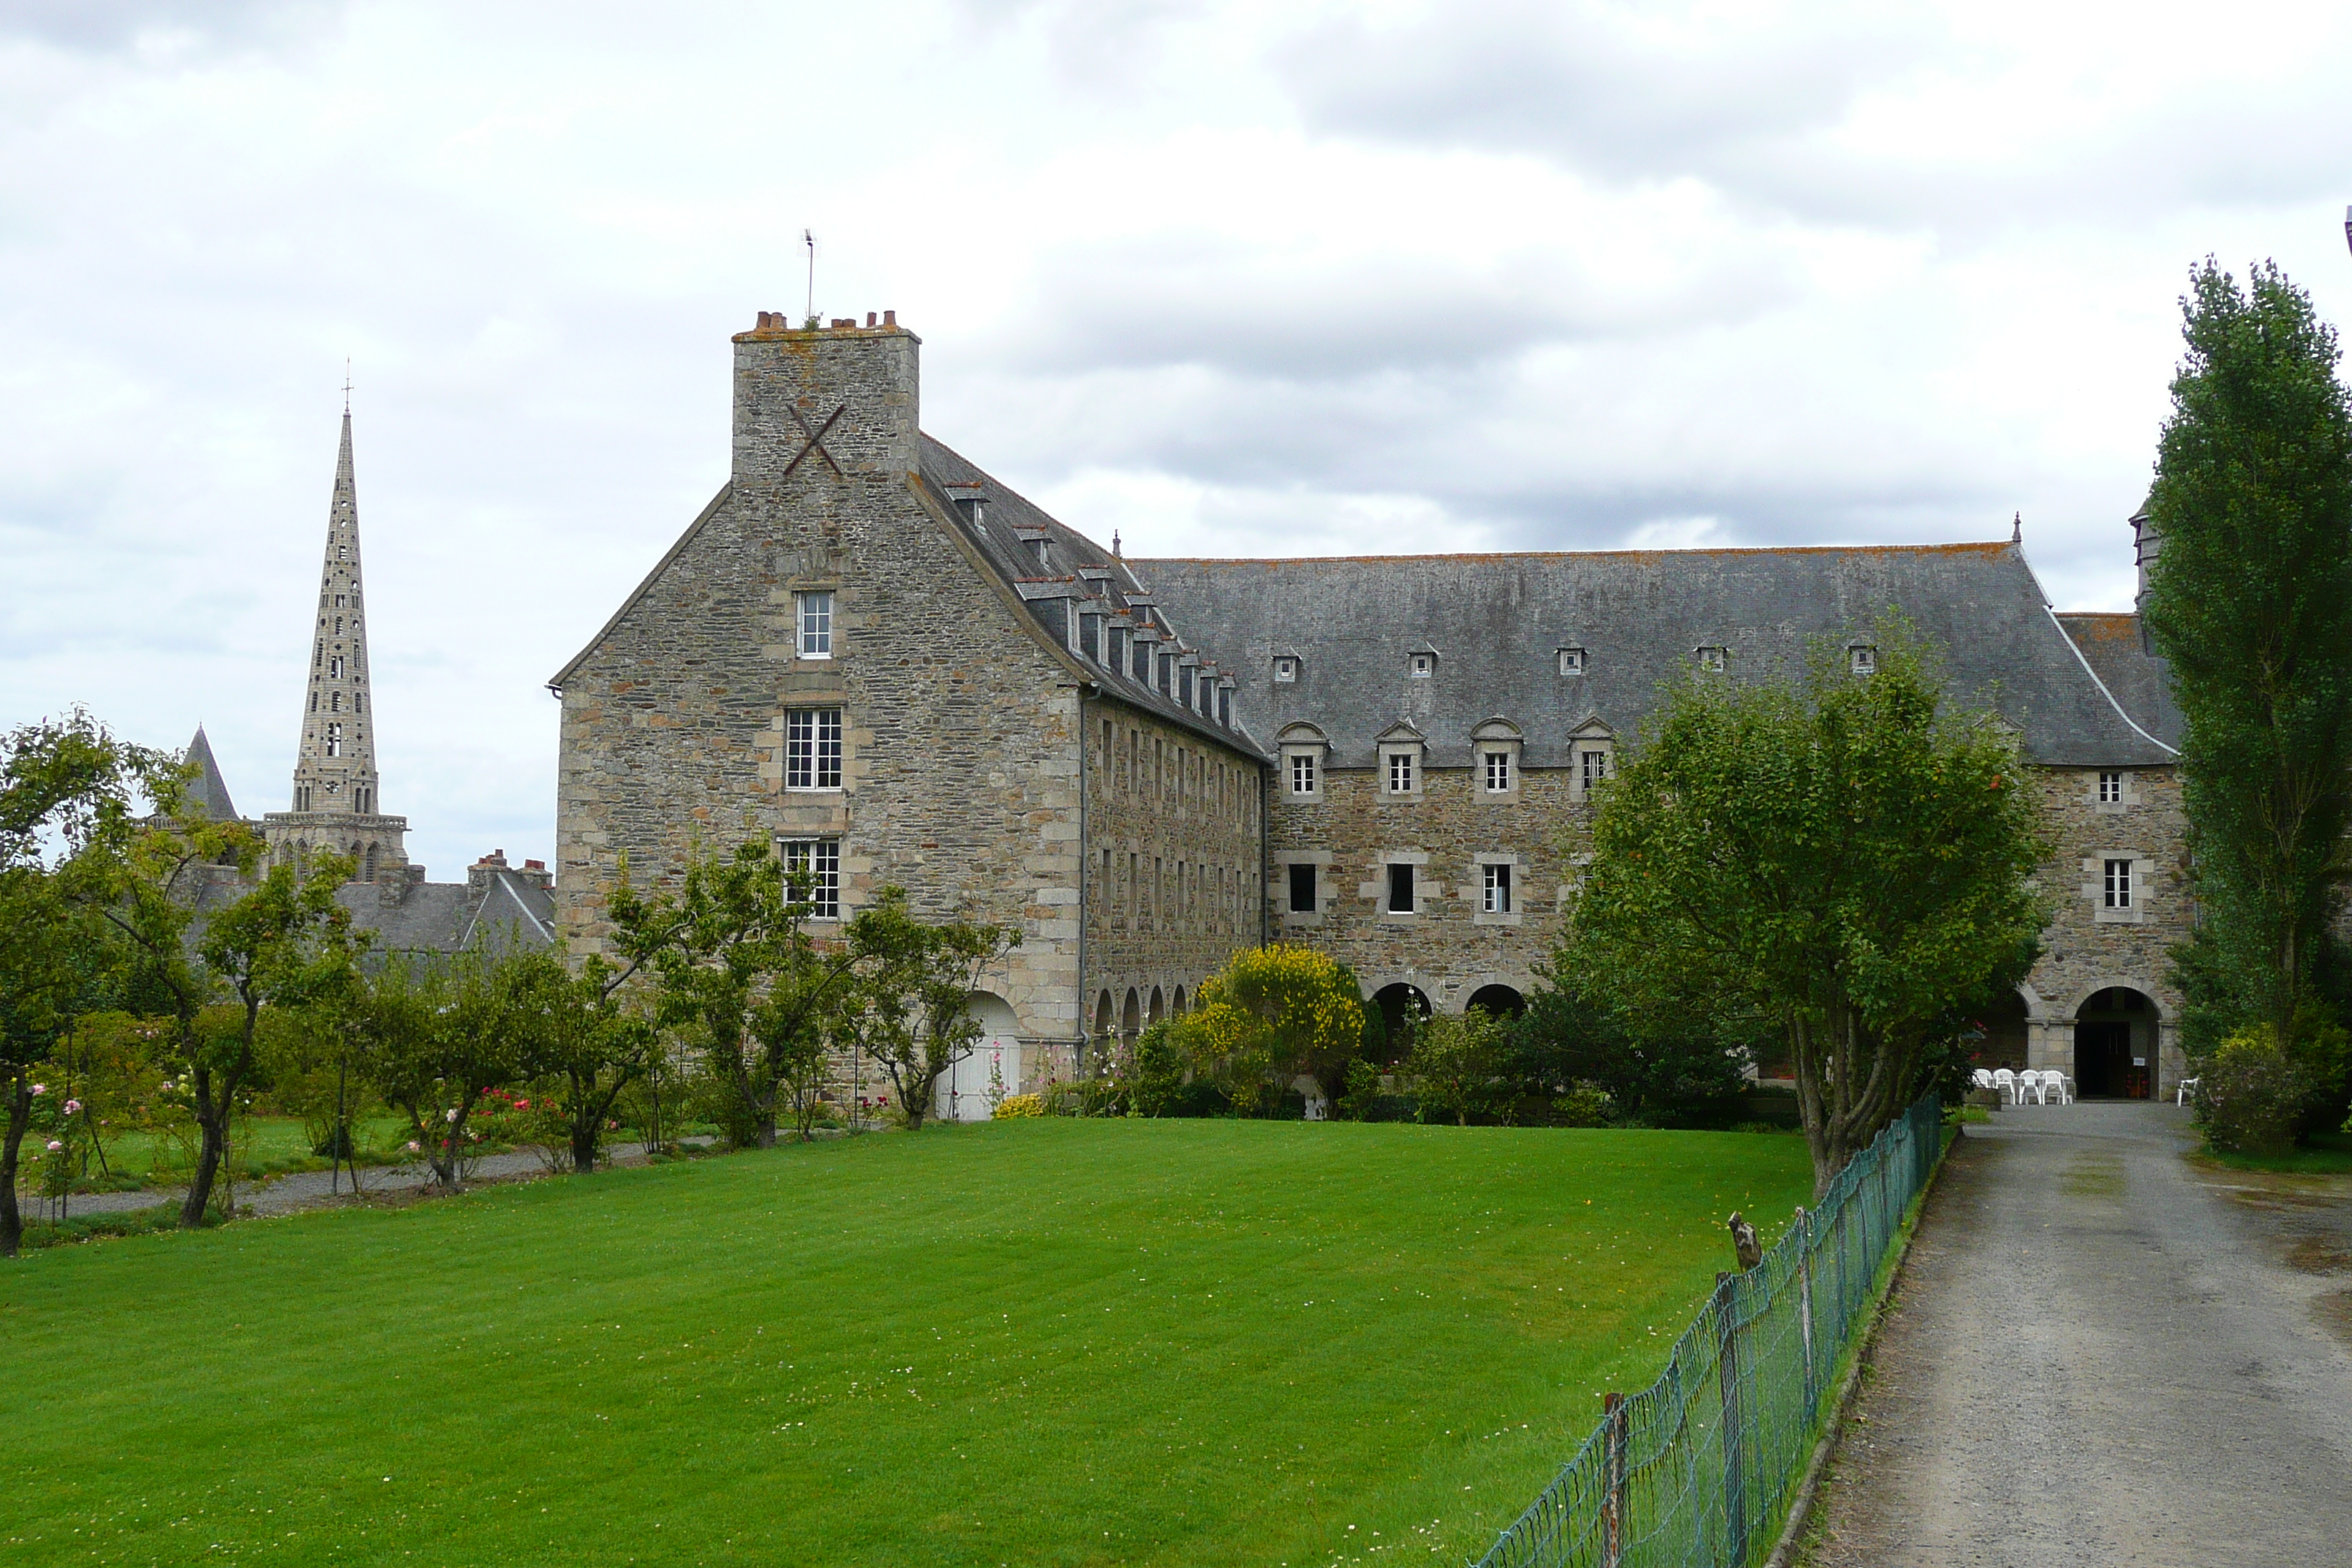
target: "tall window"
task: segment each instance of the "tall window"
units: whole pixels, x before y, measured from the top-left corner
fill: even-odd
[[[1396,913],[1411,913],[1415,911],[1415,868],[1410,864],[1390,864],[1387,868],[1388,890],[1387,911]]]
[[[325,747],[326,755],[332,757],[342,755],[342,725],[339,723],[331,723],[326,726]]]
[[[1585,749],[1580,752],[1580,784],[1589,791],[1592,786],[1607,778],[1609,752],[1601,749]]]
[[[2126,910],[2133,908],[2132,861],[2127,858],[2109,858],[2105,861],[2105,907],[2114,910]]]
[[[329,706],[330,711],[338,712],[342,711],[342,693],[339,691],[330,692],[330,701]]]
[[[812,918],[826,920],[840,918],[839,842],[834,839],[782,840],[784,870],[794,881],[793,897],[809,904]]]
[[[1484,897],[1484,911],[1492,914],[1512,913],[1512,866],[1507,863],[1489,863],[1483,866]]]
[[[344,677],[344,658],[338,654],[328,660],[328,674],[330,679],[340,679]]]
[[[1409,752],[1393,752],[1388,755],[1388,793],[1394,795],[1409,795],[1414,792],[1414,755]]]
[[[1490,793],[1508,793],[1512,787],[1510,753],[1507,751],[1496,750],[1484,752],[1485,776],[1485,787]]]
[[[798,651],[801,658],[829,658],[833,654],[833,592],[829,590],[797,591],[794,595],[798,628]]]
[[[1295,913],[1307,913],[1315,911],[1318,906],[1317,868],[1313,864],[1294,863],[1288,867],[1288,910]]]
[[[1318,759],[1313,753],[1293,753],[1290,759],[1290,791],[1295,795],[1314,795],[1318,791]]]
[[[2123,773],[2119,771],[2102,771],[2098,776],[2098,801],[2103,804],[2120,804],[2123,799]]]
[[[842,788],[842,713],[838,708],[789,710],[787,714],[785,787],[794,790],[833,790]]]

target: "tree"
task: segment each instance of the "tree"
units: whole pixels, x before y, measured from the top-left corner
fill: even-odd
[[[33,1115],[31,1068],[48,1058],[83,1014],[107,1004],[106,929],[78,893],[92,846],[126,831],[137,794],[150,779],[168,777],[171,764],[158,754],[118,742],[88,714],[78,710],[65,719],[22,725],[0,738],[0,1085],[6,1094],[5,1131],[0,1134],[0,1258],[16,1255],[23,1228],[15,1192],[22,1144]]]
[[[1266,1089],[1306,1073],[1332,1087],[1362,1046],[1367,1013],[1356,977],[1347,966],[1313,948],[1277,943],[1237,952],[1223,970],[1202,984],[1194,1010],[1178,1023],[1177,1033],[1198,1074],[1217,1078],[1240,1112],[1252,1115],[1266,1103]]]
[[[1436,1014],[1420,1022],[1404,1068],[1415,1080],[1423,1121],[1433,1112],[1452,1115],[1459,1126],[1465,1126],[1472,1112],[1487,1110],[1505,1092],[1507,1025],[1480,1006],[1461,1015]]]
[[[538,955],[527,952],[399,955],[377,972],[360,1003],[356,1033],[363,1071],[384,1100],[408,1115],[414,1141],[444,1188],[457,1184],[468,1170],[468,1121],[483,1094],[524,1077],[532,1027],[541,1019],[530,981]]]
[[[1612,1120],[1658,1127],[1723,1126],[1737,1106],[1756,1037],[1770,1027],[1771,1021],[1748,1014],[1676,1014],[1656,1018],[1631,1019],[1608,1002],[1589,1000],[1573,988],[1555,984],[1532,993],[1526,1011],[1508,1026],[1505,1070],[1518,1090],[1552,1099],[1587,1083],[1608,1096]]]
[[[1021,942],[1017,929],[968,921],[929,924],[915,920],[903,889],[887,888],[850,922],[846,944],[857,968],[856,991],[835,1014],[840,1041],[870,1055],[893,1085],[906,1125],[918,1131],[928,1117],[938,1080],[971,1051],[984,1033],[971,1006],[981,974]]]
[[[2025,973],[2045,914],[2030,879],[2045,853],[2037,811],[2011,739],[1986,716],[1948,709],[1929,649],[1892,614],[1876,626],[1877,672],[1853,675],[1839,646],[1815,647],[1799,679],[1745,684],[1702,672],[1671,690],[1653,732],[1602,795],[1590,830],[1591,861],[1553,970],[1586,1000],[1654,1017],[1765,1014],[1787,1035],[1818,1191],[1915,1095],[1936,1028],[1954,1012]]]
[[[569,1137],[569,1168],[575,1173],[593,1173],[613,1109],[622,1093],[650,1069],[657,1040],[648,1022],[621,1004],[618,994],[631,973],[592,954],[575,975],[557,950],[520,950],[509,960],[514,1016],[524,1036],[522,1053],[526,1075],[558,1077],[565,1086],[557,1098]]]
[[[2210,259],[2193,272],[2183,307],[2187,354],[2174,380],[2146,515],[2160,546],[2148,575],[2145,616],[2187,725],[2180,763],[2200,928],[2176,957],[2176,977],[2189,999],[2189,1043],[2201,1053],[2250,1023],[2266,1024],[2279,1042],[2298,1038],[2297,1013],[2314,1002],[2326,969],[2342,962],[2329,926],[2342,906],[2352,814],[2352,408],[2339,377],[2337,336],[2273,263],[2252,268],[2243,289]]]

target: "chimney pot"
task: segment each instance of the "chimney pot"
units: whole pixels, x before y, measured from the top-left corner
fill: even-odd
[[[866,326],[870,329],[877,325],[876,312],[868,311],[866,315]]]
[[[896,327],[895,310],[886,310],[883,313],[883,325]]]

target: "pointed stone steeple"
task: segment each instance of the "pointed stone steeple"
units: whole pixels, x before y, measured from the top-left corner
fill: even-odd
[[[197,770],[187,789],[184,804],[196,814],[215,822],[236,822],[238,816],[201,722],[185,753],[185,760]]]
[[[283,858],[312,848],[348,854],[355,860],[359,880],[376,880],[389,871],[404,880],[404,818],[381,814],[375,746],[375,703],[370,671],[355,488],[352,418],[347,401],[342,422],[293,784],[292,810],[265,817],[265,830],[274,854]]]

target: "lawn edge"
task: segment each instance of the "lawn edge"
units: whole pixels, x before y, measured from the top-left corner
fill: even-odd
[[[1894,1256],[1867,1308],[1864,1327],[1848,1353],[1847,1365],[1803,1478],[1790,1506],[1781,1531],[1763,1568],[1792,1568],[1822,1487],[1832,1461],[1886,1310],[1906,1265],[1910,1246],[1924,1217],[1926,1205],[1944,1173],[1950,1148],[1965,1133],[1957,1126],[1939,1150],[1933,1173],[1910,1204],[1897,1232]]]

